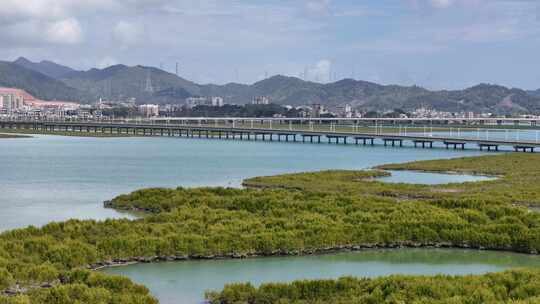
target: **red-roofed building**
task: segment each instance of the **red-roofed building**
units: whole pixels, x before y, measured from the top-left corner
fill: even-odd
[[[27,92],[21,89],[0,87],[0,108],[6,109],[9,111],[19,109],[25,106],[41,108],[47,107],[60,108],[78,108],[80,105],[74,102],[58,101],[46,101],[40,100],[36,98]]]
[[[22,90],[14,89],[0,88],[0,108],[10,111],[16,110],[24,107],[24,103],[25,97]]]

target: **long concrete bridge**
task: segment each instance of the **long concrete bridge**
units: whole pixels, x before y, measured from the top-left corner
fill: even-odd
[[[278,123],[309,124],[347,124],[370,125],[381,125],[385,124],[390,125],[457,125],[484,126],[530,126],[534,127],[540,125],[540,118],[536,117],[525,118],[523,117],[516,118],[488,117],[466,118],[462,117],[448,117],[442,118],[438,117],[410,118],[394,118],[390,117],[376,118],[360,117],[362,118],[333,118],[297,117],[293,118],[277,117],[266,117],[262,118],[248,117],[155,117],[142,120],[144,121],[157,123],[186,122],[184,123],[195,122],[210,123],[227,121],[233,123],[244,123],[252,121],[260,121]]]
[[[316,130],[312,125],[302,128],[281,127],[261,125],[245,124],[222,126],[216,124],[212,125],[200,124],[172,124],[123,122],[119,123],[87,122],[59,122],[37,121],[0,121],[0,129],[23,130],[29,130],[47,132],[72,132],[140,136],[153,136],[214,138],[223,139],[274,141],[302,142],[319,143],[323,142],[339,144],[353,144],[394,146],[403,147],[405,142],[409,142],[415,147],[432,148],[437,144],[448,149],[463,149],[471,145],[481,150],[494,151],[499,151],[500,147],[508,147],[521,152],[534,152],[540,145],[537,130],[535,140],[525,139],[521,140],[517,139],[483,138],[473,138],[462,136],[462,133],[439,135],[433,135],[433,132],[403,132],[400,127],[399,132],[385,132],[376,128],[371,132],[366,132],[362,129],[353,127],[350,131],[344,131],[331,126],[329,130]]]

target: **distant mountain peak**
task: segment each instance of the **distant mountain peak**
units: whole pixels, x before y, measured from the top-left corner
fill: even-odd
[[[33,62],[26,58],[21,56],[22,57],[17,58],[13,63],[18,64],[32,64]]]
[[[299,78],[291,76],[287,76],[279,74],[259,81],[253,84],[255,86],[272,86],[280,84],[294,85],[297,84],[306,84],[310,83]]]
[[[82,100],[83,97],[77,89],[70,87],[58,80],[30,68],[25,67],[22,63],[24,63],[24,59],[17,61],[20,63],[10,62],[0,62],[0,86],[20,89],[25,91],[39,99],[46,100],[78,101]]]
[[[285,80],[302,80],[298,78],[293,76],[288,76],[280,74],[279,74],[266,78],[266,80]]]
[[[479,84],[478,84],[469,88],[470,89],[503,89],[507,89],[509,88],[500,85],[487,83],[481,83]]]
[[[37,72],[41,73],[50,77],[58,79],[65,75],[74,71],[74,70],[66,66],[61,65],[51,61],[45,60],[40,61],[42,62],[34,62],[26,58],[21,56],[16,60],[12,62],[15,64]]]
[[[354,79],[349,78],[345,78],[343,79],[342,79],[332,83],[328,83],[330,84],[343,85],[356,85],[360,83],[368,83],[364,81],[358,81]]]
[[[125,65],[121,64],[116,64],[108,67],[103,68],[101,71],[118,71],[126,69],[130,68],[129,67]]]

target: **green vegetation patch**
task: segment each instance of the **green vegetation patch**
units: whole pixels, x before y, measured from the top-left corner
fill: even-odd
[[[400,303],[428,303],[432,304],[469,303],[540,303],[540,270],[522,270],[490,274],[478,276],[394,276],[372,279],[358,279],[346,277],[335,280],[323,280],[297,281],[290,283],[281,283],[263,284],[258,289],[249,284],[236,284],[228,285],[220,292],[208,292],[207,296],[211,304],[256,303],[320,304],[324,303],[343,304]]]
[[[54,304],[62,304],[85,303],[91,304],[98,303],[131,304],[156,304],[159,302],[150,295],[146,287],[132,283],[128,278],[103,274],[86,270],[76,270],[63,273],[56,281],[51,284],[36,285],[23,288],[19,293],[15,293],[10,295],[0,296],[0,304],[29,304],[33,303]]]
[[[540,214],[517,205],[525,201],[536,203],[539,197],[540,155],[509,154],[442,161],[383,166],[392,169],[408,168],[418,170],[469,172],[501,176],[496,180],[483,182],[432,186],[403,184],[388,184],[372,179],[389,173],[381,171],[330,171],[263,177],[246,180],[246,189],[205,188],[145,189],[117,197],[105,203],[110,208],[144,211],[150,215],[137,220],[117,219],[103,221],[77,220],[49,224],[41,228],[31,227],[0,233],[0,289],[5,291],[0,301],[30,301],[21,303],[95,303],[153,303],[146,289],[139,287],[127,280],[114,279],[111,284],[94,285],[95,280],[109,282],[109,275],[91,273],[85,270],[126,263],[225,257],[236,258],[255,256],[294,255],[374,248],[423,247],[427,246],[490,249],[538,254],[540,248]],[[378,303],[380,288],[385,300],[396,298],[393,303],[407,302],[416,297],[403,282],[418,282],[421,289],[442,286],[434,299],[454,303],[461,303],[478,292],[486,292],[478,299],[485,300],[494,295],[505,301],[509,299],[535,299],[540,272],[519,270],[499,276],[511,275],[524,286],[530,286],[525,291],[513,285],[504,285],[490,275],[464,278],[442,277],[392,277],[367,281],[347,279],[355,288],[341,292],[333,286],[342,281],[302,282],[317,297],[311,298],[291,297],[284,290],[298,287],[278,284],[266,302],[260,290],[245,285],[231,286],[213,300],[225,303],[237,303],[225,295],[246,289],[248,298],[238,298],[239,303],[327,303],[330,296],[333,303],[357,303],[348,301],[355,298],[358,303]],[[83,299],[68,297],[66,302],[47,300],[51,292],[62,292],[70,296],[79,287],[88,297]],[[88,273],[88,279],[75,281],[65,280],[74,272]],[[16,286],[27,289],[21,294],[11,297],[6,294],[18,292]],[[483,287],[467,289],[461,285],[470,283]],[[431,303],[428,299],[418,296],[419,303]],[[275,294],[285,295],[283,300],[276,300]]]

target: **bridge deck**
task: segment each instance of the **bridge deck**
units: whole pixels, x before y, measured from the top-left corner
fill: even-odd
[[[220,134],[230,135],[246,135],[247,137],[261,135],[269,135],[271,140],[273,135],[279,138],[283,136],[288,140],[290,136],[294,142],[299,137],[307,138],[312,137],[318,138],[325,137],[330,141],[331,139],[338,143],[342,139],[346,144],[349,137],[357,142],[361,139],[365,145],[367,141],[380,140],[384,143],[401,143],[406,140],[416,144],[421,144],[424,148],[427,143],[431,148],[435,142],[450,146],[464,148],[466,144],[475,144],[480,147],[494,147],[503,146],[512,147],[516,150],[533,150],[540,147],[540,141],[487,139],[481,139],[446,136],[434,136],[419,134],[368,133],[356,132],[336,132],[305,130],[295,130],[252,128],[240,128],[213,126],[189,125],[114,123],[76,122],[38,122],[16,121],[0,121],[0,128],[21,128],[39,130],[71,130],[77,132],[104,132],[130,134],[141,134],[160,135],[165,136],[186,135],[192,137],[194,133],[202,136],[201,131],[207,137]]]

